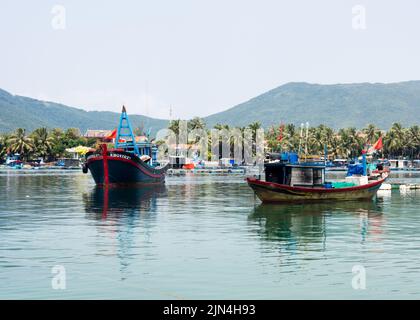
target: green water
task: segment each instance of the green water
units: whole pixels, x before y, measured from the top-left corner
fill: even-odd
[[[0,298],[77,299],[107,298],[150,299],[193,299],[216,298],[220,299],[359,298],[420,298],[420,191],[411,191],[402,193],[398,190],[380,192],[376,201],[331,203],[303,205],[261,205],[241,177],[168,177],[165,187],[149,189],[112,189],[107,192],[96,188],[90,176],[79,173],[63,172],[29,173],[11,171],[0,173]],[[366,290],[355,290],[352,286],[352,268],[356,265],[364,267],[366,272]],[[65,270],[65,289],[54,289],[52,267],[61,265]],[[393,173],[396,179],[420,183],[420,173]]]

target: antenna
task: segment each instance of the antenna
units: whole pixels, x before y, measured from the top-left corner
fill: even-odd
[[[147,80],[146,79],[145,88],[145,115],[148,116],[149,114],[149,84]]]
[[[305,124],[301,123],[300,135],[299,144],[298,155],[302,154],[301,153],[301,147],[303,135],[303,131],[304,125]]]
[[[309,122],[306,122],[306,131],[305,146],[305,163],[307,159],[308,147],[308,136],[309,126]]]

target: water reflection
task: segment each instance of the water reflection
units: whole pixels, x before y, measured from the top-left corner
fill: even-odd
[[[121,280],[126,280],[130,262],[135,258],[136,254],[134,251],[140,247],[143,252],[147,250],[153,228],[158,210],[158,200],[166,195],[166,187],[163,185],[139,187],[132,188],[126,187],[107,188],[95,187],[92,192],[83,194],[83,200],[87,218],[95,221],[98,229],[98,255],[112,256],[116,255],[119,259],[120,263]],[[141,229],[138,229],[139,221],[141,221]],[[140,243],[135,243],[138,239]]]
[[[107,188],[95,187],[92,192],[83,194],[83,199],[85,206],[86,213],[88,218],[97,219],[117,219],[132,216],[136,216],[140,214],[152,214],[156,212],[157,200],[161,197],[165,196],[166,192],[166,187],[162,185],[151,186],[134,188],[124,187]]]
[[[325,250],[326,243],[329,233],[339,233],[342,228],[343,232],[349,225],[340,227],[340,220],[347,221],[349,220],[342,217],[352,215],[355,219],[350,220],[359,226],[361,241],[365,241],[367,234],[378,235],[382,233],[383,220],[382,209],[382,199],[377,199],[376,201],[360,202],[355,202],[351,201],[336,203],[316,203],[304,205],[300,204],[290,205],[278,205],[262,204],[255,208],[249,218],[250,221],[256,223],[261,227],[256,231],[262,239],[272,242],[274,241],[281,242],[286,250],[295,250],[300,245],[305,246],[311,244],[311,250]],[[333,220],[337,223],[332,223],[333,227],[327,229],[328,222]]]

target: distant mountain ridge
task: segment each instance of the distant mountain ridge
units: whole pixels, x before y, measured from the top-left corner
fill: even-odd
[[[309,122],[312,126],[324,124],[334,128],[352,127],[361,128],[370,123],[375,124],[382,129],[387,129],[395,122],[400,122],[406,126],[420,123],[420,80],[387,84],[377,83],[339,84],[326,85],[303,83],[290,83],[283,85],[227,110],[205,118],[207,124],[225,123],[228,118],[228,124],[236,126],[243,126],[255,121],[260,121],[265,128],[273,125],[277,125],[281,122],[286,123],[293,123],[297,125],[301,123]]]
[[[56,128],[79,128],[83,134],[88,129],[112,129],[117,127],[120,114],[115,112],[103,111],[87,111],[57,103],[42,101],[34,99],[10,94],[6,91],[0,89],[0,132],[10,132],[20,127],[31,131],[39,127]],[[168,120],[156,119],[140,115],[130,115],[131,121],[134,127],[143,126],[147,129],[152,128],[152,135],[158,130],[168,125]]]
[[[265,128],[282,123],[293,123],[297,125],[308,121],[312,126],[324,124],[334,128],[351,127],[361,128],[372,122],[382,129],[387,129],[395,122],[401,122],[404,126],[420,124],[420,80],[386,84],[377,83],[338,84],[326,85],[304,83],[288,83],[271,90],[225,111],[203,118],[209,128],[218,123],[233,126],[245,126],[258,120]],[[20,127],[32,130],[41,127],[66,129],[72,127],[79,128],[83,134],[88,129],[113,129],[118,125],[119,113],[106,111],[87,111],[52,102],[48,102],[11,94],[6,91],[0,89],[0,132],[10,132]],[[130,115],[134,127],[142,126],[147,129],[152,128],[152,135],[162,128],[167,128],[168,120],[151,118],[141,115]]]

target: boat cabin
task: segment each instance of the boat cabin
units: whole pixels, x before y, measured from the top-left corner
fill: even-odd
[[[322,163],[306,163],[294,164],[278,162],[274,162],[270,163],[265,163],[265,181],[270,182],[292,186],[300,186],[311,187],[324,186],[325,182],[325,165]]]
[[[389,161],[390,165],[390,169],[393,170],[402,170],[410,168],[412,165],[411,161],[407,160],[398,160],[392,159],[390,160]]]

